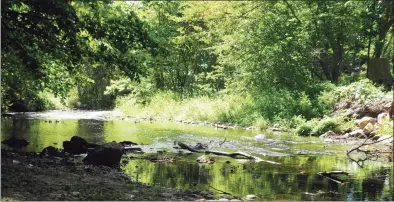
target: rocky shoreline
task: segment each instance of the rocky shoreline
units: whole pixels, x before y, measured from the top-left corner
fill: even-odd
[[[161,201],[165,200],[178,201],[192,201],[206,199],[215,199],[214,195],[210,192],[181,190],[147,185],[133,181],[130,177],[126,175],[119,169],[103,166],[96,166],[86,165],[78,158],[63,158],[51,156],[41,156],[35,153],[2,150],[1,166],[2,170],[1,180],[2,182],[2,200],[35,200],[43,201],[64,200],[78,201],[91,200],[115,200],[128,201],[132,200],[143,201]]]

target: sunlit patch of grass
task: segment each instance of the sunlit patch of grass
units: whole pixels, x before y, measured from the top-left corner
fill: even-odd
[[[376,130],[377,134],[388,135],[393,135],[394,130],[393,127],[393,120],[391,120],[387,118],[388,119],[384,119],[379,125],[378,129]]]

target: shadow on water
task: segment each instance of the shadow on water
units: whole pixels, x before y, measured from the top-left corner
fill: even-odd
[[[128,140],[146,145],[141,146],[145,152],[154,152],[160,150],[167,150],[162,156],[174,156],[178,150],[174,148],[174,141],[186,142],[192,145],[198,142],[209,144],[211,150],[230,151],[243,151],[260,157],[264,159],[279,162],[280,166],[262,162],[256,163],[215,156],[215,163],[203,165],[196,162],[199,155],[183,153],[174,163],[154,163],[147,160],[138,159],[139,154],[132,154],[133,158],[123,167],[124,171],[136,181],[144,183],[183,189],[214,191],[219,197],[221,190],[243,198],[248,194],[254,194],[261,200],[394,200],[393,175],[393,167],[384,163],[370,162],[362,169],[347,159],[343,152],[345,148],[334,145],[325,145],[317,139],[286,140],[272,139],[267,142],[256,142],[252,137],[257,134],[250,131],[228,130],[218,130],[214,128],[170,123],[141,123],[137,124],[125,121],[110,121],[83,119],[2,119],[1,125],[2,141],[11,137],[24,138],[31,143],[21,150],[39,152],[45,147],[50,146],[62,148],[62,142],[68,140],[75,135],[81,136],[90,142],[99,144],[107,142]],[[344,177],[345,184],[339,184],[317,174],[321,171],[344,170],[351,174]],[[298,155],[301,148],[308,155]],[[325,152],[328,150],[335,151],[330,153]]]

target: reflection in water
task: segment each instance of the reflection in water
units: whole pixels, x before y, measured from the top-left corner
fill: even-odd
[[[236,196],[243,197],[249,194],[254,194],[262,200],[393,200],[393,168],[382,163],[370,162],[362,169],[353,163],[347,160],[343,153],[344,147],[332,145],[325,146],[316,139],[304,139],[285,141],[271,138],[270,142],[257,142],[253,140],[254,133],[249,131],[227,130],[218,130],[214,128],[168,123],[143,123],[137,124],[125,121],[72,120],[14,119],[2,119],[1,125],[2,141],[11,137],[26,139],[31,143],[22,150],[39,152],[46,146],[62,147],[62,142],[76,135],[80,136],[93,143],[100,143],[129,140],[134,142],[148,144],[142,147],[144,151],[167,150],[166,155],[174,155],[174,141],[181,141],[193,145],[198,142],[208,144],[211,150],[230,151],[243,151],[260,157],[264,159],[278,162],[282,165],[273,165],[262,162],[256,163],[231,159],[224,157],[214,157],[216,161],[214,164],[203,165],[195,163],[198,155],[190,155],[184,154],[174,163],[155,163],[144,160],[132,160],[123,168],[128,175],[140,182],[184,189],[215,191],[216,189],[231,193]],[[350,182],[346,184],[339,184],[317,174],[319,171],[344,170],[349,172],[351,176],[339,176]],[[335,155],[322,155],[326,150],[337,151]],[[297,149],[301,149],[310,155],[297,155]],[[227,142],[221,144],[225,138]],[[131,154],[135,157],[139,154]]]
[[[249,194],[255,194],[260,200],[362,200],[392,200],[392,174],[392,169],[381,167],[376,167],[371,170],[359,170],[356,172],[364,172],[368,174],[363,178],[354,173],[349,176],[342,176],[348,179],[349,183],[345,184],[339,184],[316,174],[321,171],[332,170],[335,165],[345,165],[351,163],[345,159],[339,160],[335,156],[329,157],[313,157],[313,162],[331,162],[322,164],[325,166],[309,167],[305,174],[301,174],[297,165],[309,157],[281,157],[278,159],[280,163],[287,162],[287,164],[277,165],[267,164],[263,162],[259,163],[241,163],[232,159],[228,165],[226,158],[216,157],[218,161],[214,164],[202,165],[194,162],[198,155],[192,155],[187,157],[183,156],[180,160],[174,163],[159,164],[143,160],[134,160],[124,167],[125,172],[134,179],[141,182],[169,187],[174,187],[193,190],[206,190],[215,191],[211,187],[230,193],[236,196],[243,197]],[[391,182],[385,184],[384,182],[390,180]]]

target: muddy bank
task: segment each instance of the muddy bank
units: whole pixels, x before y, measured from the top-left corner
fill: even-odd
[[[135,182],[127,176],[119,169],[100,166],[87,166],[82,163],[81,159],[76,157],[62,158],[46,156],[40,157],[35,153],[25,153],[2,150],[1,167],[1,180],[2,200],[37,200],[41,201],[64,200],[80,201],[87,200],[122,200],[127,201],[132,200],[147,201],[154,200],[158,201],[167,200],[197,200],[205,198],[213,199],[212,193],[208,193],[185,191],[167,188],[150,186]]]

